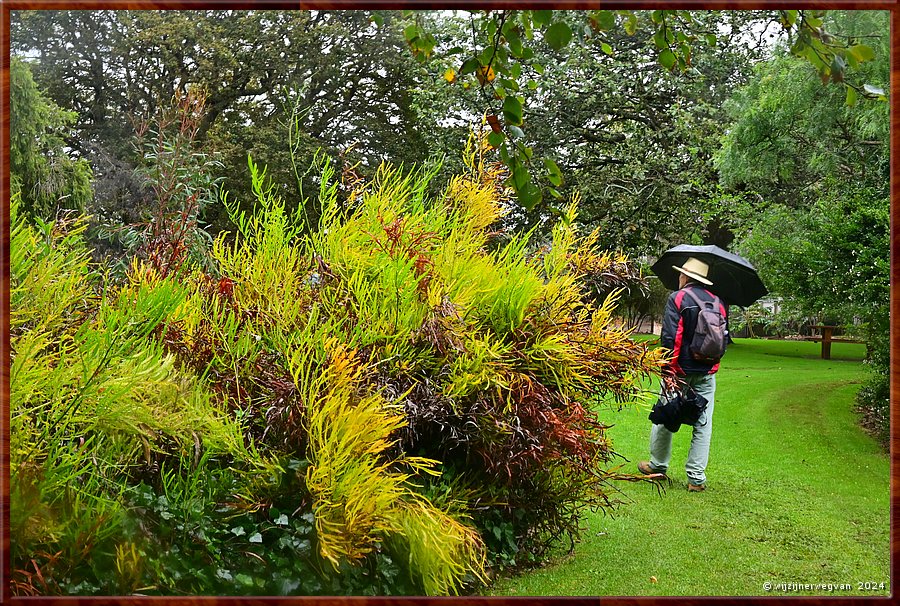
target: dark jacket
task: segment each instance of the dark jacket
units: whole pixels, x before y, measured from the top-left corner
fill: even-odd
[[[689,346],[692,340],[696,326],[700,308],[690,298],[685,296],[685,290],[690,289],[697,298],[702,301],[712,301],[715,296],[698,283],[692,280],[684,288],[670,294],[665,307],[660,343],[664,347],[679,355],[670,363],[669,368],[679,375],[692,374],[713,374],[718,370],[719,364],[711,364],[698,361],[693,358],[689,351]],[[727,308],[722,304],[721,309],[723,314],[727,319]]]

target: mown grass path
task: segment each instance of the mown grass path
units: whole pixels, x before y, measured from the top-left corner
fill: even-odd
[[[707,492],[688,494],[683,466],[690,439],[690,431],[684,428],[674,437],[671,484],[661,496],[650,484],[621,484],[623,504],[611,517],[602,512],[587,514],[583,539],[572,554],[563,555],[548,567],[498,582],[488,593],[495,595],[638,595],[725,595],[744,596],[825,595],[882,596],[890,594],[889,455],[859,428],[853,408],[855,394],[865,376],[862,345],[835,344],[832,360],[820,360],[818,343],[740,340],[729,349],[718,378]],[[634,473],[637,461],[647,458],[649,432],[648,409],[629,408],[621,411],[603,411],[603,419],[616,424],[610,431],[616,451],[629,459],[622,470]],[[849,589],[828,590],[827,585],[849,584]],[[814,585],[811,591],[791,584]]]

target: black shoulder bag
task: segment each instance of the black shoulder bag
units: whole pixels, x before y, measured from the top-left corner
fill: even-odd
[[[654,424],[663,425],[671,432],[677,432],[682,424],[691,426],[697,423],[700,417],[707,408],[708,400],[697,392],[689,385],[685,384],[673,393],[663,391],[658,401],[650,413],[649,418]]]

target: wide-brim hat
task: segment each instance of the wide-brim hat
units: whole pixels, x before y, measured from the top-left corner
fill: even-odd
[[[706,285],[712,285],[713,283],[707,278],[709,269],[708,264],[700,260],[690,256],[685,262],[683,266],[671,266],[676,270]]]

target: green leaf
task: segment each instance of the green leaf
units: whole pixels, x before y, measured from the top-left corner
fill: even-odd
[[[532,12],[532,19],[535,26],[539,28],[551,23],[553,10],[536,10]]]
[[[436,40],[432,34],[428,34],[419,37],[410,44],[414,44],[417,54],[416,58],[421,62],[423,62],[431,55],[436,44]]]
[[[520,37],[518,35],[508,38],[507,40],[509,48],[509,52],[515,57],[521,57],[523,53],[524,48]]]
[[[665,49],[668,45],[666,39],[665,31],[662,29],[658,29],[655,33],[653,37],[654,45],[659,49]]]
[[[517,126],[511,125],[509,128],[510,134],[515,138],[519,139],[524,138],[525,135],[523,130]]]
[[[500,80],[500,86],[503,88],[497,90],[498,93],[502,90],[510,92],[518,92],[520,88],[518,81],[511,79],[504,78]]]
[[[407,42],[411,42],[418,37],[419,31],[417,24],[413,24],[408,26],[404,29],[404,36]]]
[[[532,65],[532,68],[537,74],[542,75],[544,74],[545,70],[544,66],[540,64],[536,63]]]
[[[611,46],[607,43],[603,42],[605,43],[601,43],[601,48],[604,53],[608,55],[612,55],[613,54],[613,50]]]
[[[631,36],[635,34],[637,30],[637,25],[638,21],[636,16],[634,13],[630,13],[627,17],[624,26],[627,35]]]
[[[875,58],[875,53],[873,49],[866,45],[860,44],[850,47],[848,50],[859,62],[870,61]]]
[[[679,48],[684,65],[682,65],[682,69],[689,65],[691,61],[692,52],[690,44],[680,44]],[[682,63],[682,61],[679,62]]]
[[[660,10],[654,10],[651,14],[651,21],[656,24],[662,23],[664,19],[664,11]]]
[[[707,34],[705,38],[706,38],[706,41],[709,46],[716,46],[717,41],[717,37],[713,34]]]
[[[262,543],[263,541],[261,534],[258,532],[250,536],[248,540],[251,543]]]
[[[517,190],[517,196],[521,204],[529,211],[533,209],[542,199],[542,194],[540,189],[534,184],[529,182],[523,187]]]
[[[832,60],[831,69],[831,77],[834,82],[842,82],[844,77],[844,71],[847,65],[846,62],[842,56],[835,54]]]
[[[515,93],[519,92],[519,81],[509,78],[502,78],[500,81],[500,85],[508,92]]]
[[[817,70],[821,75],[827,71],[830,72],[830,66],[824,62],[821,56],[812,46],[806,45],[801,45],[796,54],[801,57],[807,59]]]
[[[603,31],[613,29],[615,26],[615,16],[613,12],[609,10],[599,10],[595,16],[598,28]]]
[[[671,70],[675,64],[677,59],[674,53],[668,49],[664,49],[660,54],[658,58],[660,64],[667,69]]]
[[[285,514],[281,514],[275,521],[275,525],[287,526],[289,522],[289,517]]]
[[[812,29],[818,28],[822,26],[824,22],[821,18],[815,17],[805,17],[804,22],[805,27]]]
[[[370,21],[374,23],[375,25],[379,27],[383,26],[384,20],[382,15],[377,13],[373,13],[370,17]]]
[[[494,148],[499,148],[503,143],[505,139],[505,136],[503,132],[491,132],[488,136],[488,143]]]
[[[860,62],[856,56],[848,49],[844,49],[836,51],[842,55],[851,69],[855,69],[858,68]]]
[[[506,122],[512,125],[521,125],[523,122],[523,111],[521,103],[517,97],[510,95],[504,100],[503,107],[503,112]]]
[[[544,164],[548,172],[548,180],[555,186],[559,187],[562,183],[562,174],[557,164],[551,158],[543,158]]]
[[[493,64],[494,64],[496,70],[502,73],[508,73],[508,68],[509,52],[506,46],[501,46],[496,49],[496,53]]]
[[[459,73],[461,75],[465,75],[470,73],[474,73],[480,66],[480,62],[475,58],[470,58],[464,62],[460,68]]]
[[[846,100],[845,103],[848,106],[854,106],[857,102],[858,98],[857,91],[851,86],[847,86]]]
[[[530,173],[526,167],[522,164],[518,164],[513,171],[512,178],[513,187],[518,191],[530,183],[531,177]]]
[[[797,10],[786,10],[782,12],[782,24],[787,28],[792,27],[796,22],[798,17],[799,11]]]
[[[572,39],[573,35],[571,28],[565,23],[561,22],[556,22],[545,31],[545,40],[551,48],[558,51],[565,47]]]
[[[485,66],[491,63],[492,58],[494,57],[495,51],[494,46],[488,46],[484,48],[480,56],[480,64]]]
[[[547,168],[549,173],[559,175],[561,175],[561,171],[558,166],[553,159],[549,158],[544,158],[543,160],[546,168]]]

